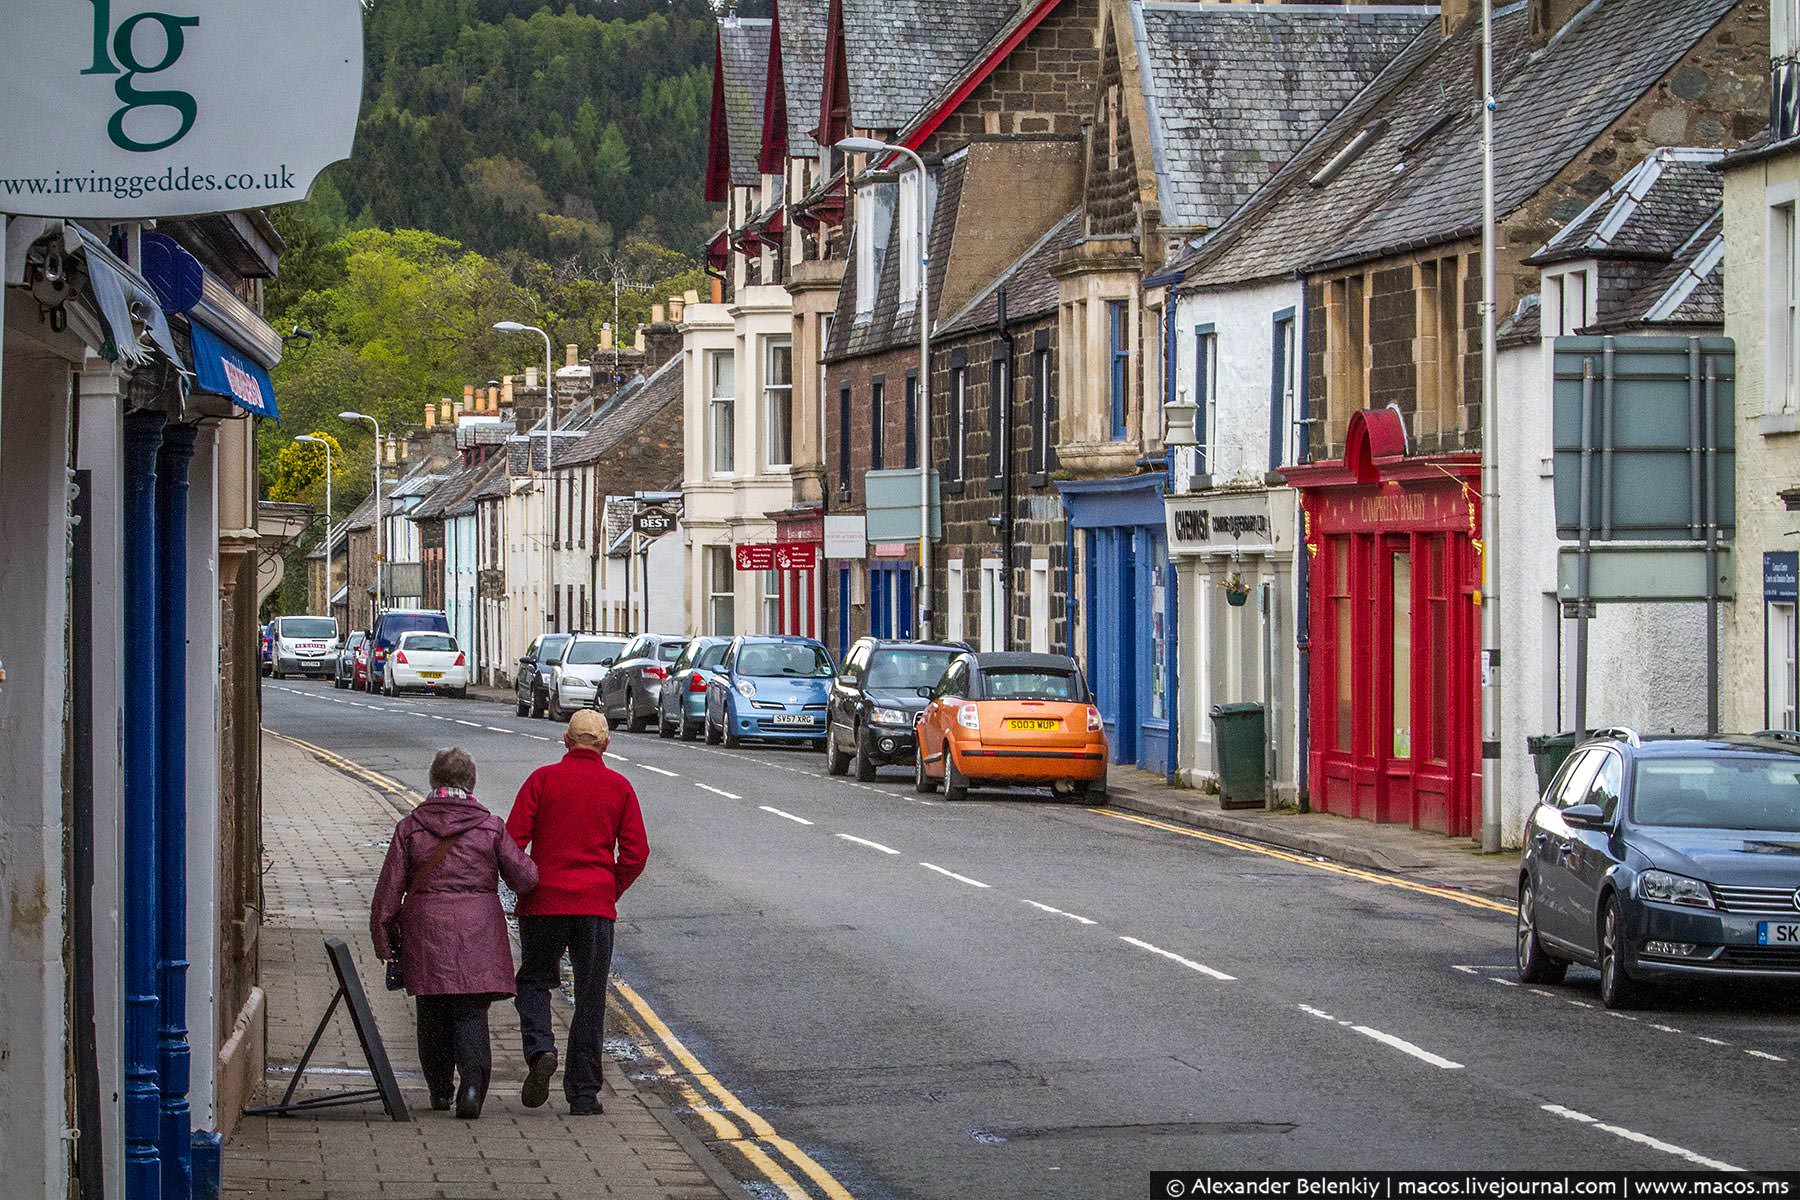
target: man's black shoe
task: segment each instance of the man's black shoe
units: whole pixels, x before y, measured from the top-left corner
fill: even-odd
[[[569,1110],[569,1116],[590,1116],[604,1114],[603,1104],[597,1100],[590,1103],[572,1103]]]
[[[456,1116],[465,1119],[479,1118],[484,1097],[483,1092],[479,1085],[472,1083],[463,1083],[456,1096]]]
[[[548,1101],[549,1083],[557,1068],[558,1060],[555,1051],[541,1051],[530,1060],[527,1078],[521,1089],[521,1100],[525,1107],[532,1108],[541,1107]]]
[[[433,1093],[430,1097],[430,1106],[435,1111],[446,1111],[450,1109],[453,1098],[449,1095],[440,1095]]]

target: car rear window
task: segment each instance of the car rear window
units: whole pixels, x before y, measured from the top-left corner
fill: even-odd
[[[913,691],[922,686],[936,686],[958,652],[949,650],[908,650],[890,649],[876,651],[870,660],[866,687],[870,689],[890,689]]]
[[[403,644],[406,649],[426,651],[454,652],[457,648],[454,639],[447,635],[434,633],[412,633],[403,638]]]
[[[569,665],[603,665],[612,663],[616,660],[624,644],[618,641],[583,640],[575,643],[569,650],[566,661]]]
[[[1073,673],[1042,669],[990,668],[981,672],[984,696],[999,699],[1025,699],[1063,701],[1079,701],[1083,699],[1079,682]]]
[[[1641,825],[1800,833],[1800,758],[1780,756],[1729,756],[1713,757],[1661,757],[1640,759],[1635,767],[1632,818]]]
[[[347,648],[354,648],[360,645],[364,641],[366,636],[363,631],[353,631],[348,637],[346,644]]]
[[[791,677],[814,678],[828,677],[834,673],[830,659],[823,648],[801,644],[752,644],[742,646],[737,663],[738,674],[754,677]]]
[[[375,628],[375,641],[378,647],[390,649],[403,633],[415,630],[441,632],[447,631],[447,622],[443,615],[432,613],[403,614],[387,613],[380,617]]]
[[[687,644],[686,642],[664,642],[659,649],[656,656],[663,662],[673,663],[680,657]]]
[[[695,667],[710,670],[717,668],[723,660],[730,647],[729,642],[722,642],[708,647],[701,651],[696,660],[691,664]]]
[[[329,640],[337,636],[338,628],[335,620],[328,618],[287,617],[279,619],[277,623],[280,637],[291,639]]]

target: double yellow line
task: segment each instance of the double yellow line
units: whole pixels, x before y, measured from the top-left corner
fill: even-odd
[[[622,1004],[618,1012],[638,1036],[634,1039],[662,1059],[658,1073],[706,1123],[716,1141],[730,1145],[763,1177],[793,1200],[810,1200],[820,1194],[828,1200],[854,1200],[852,1193],[811,1156],[779,1133],[711,1073],[632,987],[615,979],[612,986]],[[324,763],[411,807],[417,807],[423,798],[397,781],[320,746],[264,728],[264,734],[316,756]],[[816,1189],[811,1191],[795,1177],[796,1170]]]

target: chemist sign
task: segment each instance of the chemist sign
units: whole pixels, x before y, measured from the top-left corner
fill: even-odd
[[[0,66],[0,213],[129,220],[238,210],[302,200],[321,170],[351,153],[361,97],[363,70],[362,0],[0,0],[0,28],[7,32]]]

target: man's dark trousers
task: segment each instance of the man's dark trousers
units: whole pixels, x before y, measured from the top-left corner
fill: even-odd
[[[614,919],[590,915],[520,916],[521,965],[517,974],[516,1006],[519,1013],[526,1061],[556,1047],[551,1021],[549,992],[560,985],[560,962],[566,949],[574,972],[575,1008],[564,1065],[564,1093],[571,1106],[580,1107],[599,1103],[604,1012],[614,933]]]

